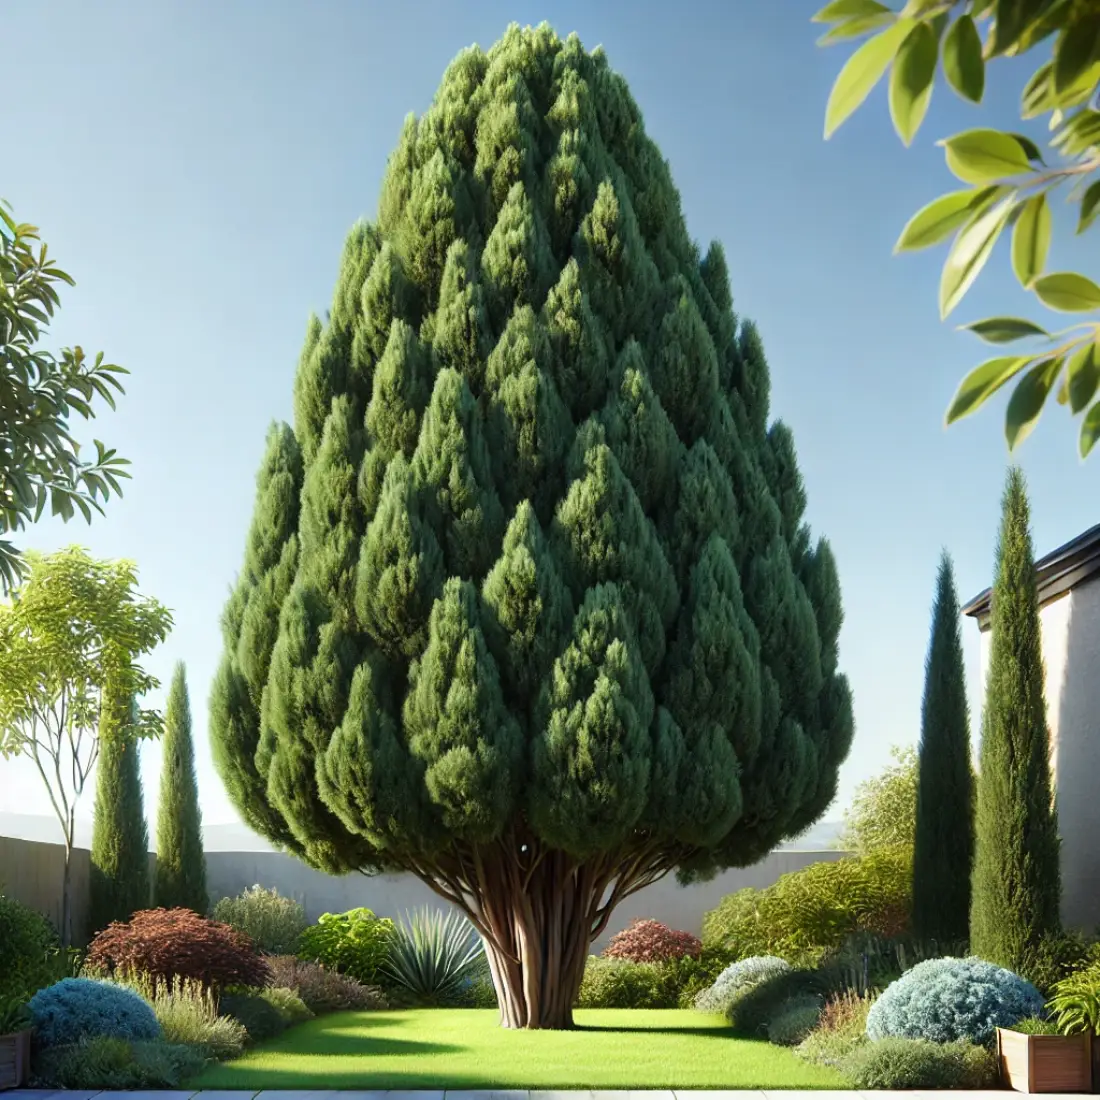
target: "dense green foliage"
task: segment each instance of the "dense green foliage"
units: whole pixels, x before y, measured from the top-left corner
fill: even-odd
[[[362,907],[340,914],[324,913],[317,923],[306,928],[299,937],[297,953],[301,959],[316,961],[331,969],[348,975],[365,984],[375,982],[388,958],[396,930],[393,922],[387,918],[379,918],[369,909]]]
[[[937,1043],[918,1039],[885,1039],[858,1047],[842,1064],[842,1070],[853,1088],[871,1090],[954,1089],[978,1090],[995,1088],[998,1082],[998,1067],[991,1051],[985,1047],[964,1042]]]
[[[1060,930],[1060,847],[1053,797],[1038,600],[1026,491],[1022,473],[1014,468],[1009,473],[1004,499],[991,612],[991,646],[983,717],[976,819],[976,843],[971,920],[971,946],[976,955],[1014,970],[1026,968],[1031,954],[1038,950],[1044,937]]]
[[[1053,191],[1065,185],[1067,202],[1078,203],[1077,234],[1088,231],[1100,213],[1100,137],[1097,93],[1100,71],[1096,4],[1091,0],[910,0],[895,10],[875,0],[832,0],[813,18],[835,24],[820,42],[831,43],[872,35],[849,58],[836,80],[826,112],[826,138],[861,104],[890,69],[889,107],[897,134],[909,145],[926,117],[941,55],[947,83],[969,103],[982,103],[988,63],[1040,49],[1043,56],[1020,94],[1021,121],[1048,115],[1049,147],[1045,157],[1035,141],[1019,132],[974,128],[941,140],[947,167],[966,187],[938,197],[913,215],[900,236],[895,251],[924,249],[954,236],[939,283],[940,316],[946,318],[971,288],[1001,237],[1011,227],[1013,272],[1023,289],[1033,291],[1039,303],[1053,311],[1092,315],[1088,321],[1051,333],[1028,319],[998,316],[965,325],[988,344],[1001,345],[1037,338],[1044,342],[1023,353],[998,355],[972,370],[961,383],[946,416],[949,423],[971,413],[1012,380],[1017,382],[1006,408],[1005,434],[1011,450],[1030,434],[1051,394],[1075,415],[1083,413],[1078,450],[1087,457],[1100,435],[1100,402],[1094,402],[1100,380],[1100,285],[1076,271],[1045,271],[1053,233]]]
[[[1064,978],[1054,987],[1050,1008],[1061,1030],[1067,1034],[1090,1031],[1095,1035],[1100,1025],[1100,961]]]
[[[44,916],[15,899],[0,893],[0,1000],[25,993],[32,993],[41,987],[37,981],[38,976],[58,949],[58,939],[55,931]]]
[[[726,1017],[735,1034],[752,1038],[766,1038],[769,1026],[795,1004],[804,1005],[813,999],[821,1009],[831,989],[830,974],[814,969],[791,969],[786,971],[774,973],[756,982],[743,985],[732,998],[726,1011]]]
[[[119,378],[126,370],[103,362],[102,352],[90,363],[81,347],[63,349],[60,359],[38,346],[59,302],[57,283],[73,284],[73,279],[51,260],[35,226],[14,221],[8,205],[0,199],[0,407],[5,411],[0,427],[0,536],[19,530],[40,518],[46,505],[67,523],[78,509],[90,523],[93,509],[101,514],[111,492],[121,496],[120,478],[128,478],[127,461],[96,440],[96,462],[82,460],[69,421],[74,413],[87,420],[95,415],[93,404],[98,396],[113,409],[116,395],[124,392]],[[0,541],[0,593],[6,594],[27,571],[16,548],[6,538]]]
[[[407,122],[386,173],[376,222],[358,224],[348,237],[328,321],[311,320],[295,384],[295,426],[271,429],[242,571],[224,614],[225,656],[213,691],[211,724],[219,767],[230,795],[250,824],[283,848],[330,872],[377,867],[414,872],[454,893],[458,884],[502,964],[510,943],[551,941],[517,924],[550,920],[549,895],[565,890],[587,916],[570,927],[560,961],[522,960],[554,986],[538,1011],[561,1020],[580,975],[608,882],[627,888],[678,867],[688,876],[755,861],[782,838],[802,832],[830,804],[853,731],[849,687],[837,668],[841,605],[833,554],[804,525],[805,497],[790,430],[769,420],[767,366],[757,329],[735,317],[722,247],[701,256],[686,231],[677,190],[625,84],[603,56],[547,29],[511,29],[488,53],[471,47],[453,62],[428,113]],[[503,886],[518,861],[535,904],[527,915]],[[524,986],[518,970],[507,979],[518,999]],[[509,1003],[517,1022],[536,1008]]]
[[[133,733],[137,712],[131,696],[109,683],[105,690],[100,725],[101,746],[97,769],[89,884],[88,933],[91,937],[114,921],[128,921],[134,913],[147,908],[150,901],[149,840],[144,808],[139,756],[139,738]]]
[[[785,875],[765,889],[747,888],[725,897],[716,908],[703,915],[703,945],[726,950],[739,959],[755,955],[777,955],[788,960],[814,962],[839,949],[852,934],[865,933],[891,938],[904,932],[907,927],[911,895],[911,848],[900,846],[876,850],[864,856],[815,863]]]
[[[916,813],[918,770],[917,753],[911,748],[893,747],[890,752],[894,763],[886,767],[881,773],[861,782],[845,815],[845,827],[839,846],[860,854],[865,854],[885,848],[913,845],[916,826]]]
[[[276,889],[268,889],[256,884],[234,897],[220,899],[214,907],[213,918],[248,936],[261,952],[272,955],[290,954],[296,951],[301,935],[308,925],[303,905],[294,899],[280,895]]]
[[[206,1059],[202,1049],[187,1045],[168,1043],[162,1040],[131,1041],[107,1036],[93,1036],[78,1042],[51,1048],[37,1054],[33,1063],[34,1083],[39,1088],[95,1091],[114,1090],[172,1089],[179,1087],[201,1069]]]
[[[914,847],[912,924],[915,935],[947,943],[968,938],[973,854],[974,782],[958,600],[951,561],[945,551],[940,563],[926,666],[922,713]]]
[[[154,905],[166,909],[189,908],[205,916],[209,903],[206,884],[206,872],[192,734],[191,712],[184,665],[180,662],[175,669],[165,712],[162,774],[157,824],[157,855],[154,885]]]

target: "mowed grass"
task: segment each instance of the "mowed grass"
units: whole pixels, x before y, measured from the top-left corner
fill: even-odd
[[[188,1085],[205,1089],[671,1089],[824,1089],[845,1087],[835,1071],[806,1064],[789,1050],[732,1036],[723,1020],[684,1010],[582,1010],[575,1013],[577,1028],[570,1032],[502,1030],[495,1010],[420,1010],[334,1013],[297,1026],[234,1061],[210,1066]]]

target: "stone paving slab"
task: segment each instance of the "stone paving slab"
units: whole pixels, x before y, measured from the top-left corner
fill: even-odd
[[[20,1089],[0,1093],[0,1100],[947,1100],[943,1091],[769,1090],[413,1090],[392,1091],[350,1090],[211,1090],[141,1090],[127,1091],[105,1090],[42,1090]],[[1008,1100],[1013,1094],[1009,1090],[963,1091],[951,1090],[949,1100]],[[1079,1094],[1045,1094],[1043,1100],[1079,1100]]]

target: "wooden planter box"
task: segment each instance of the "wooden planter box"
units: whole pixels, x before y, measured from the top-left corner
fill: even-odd
[[[0,1091],[24,1086],[29,1078],[31,1047],[31,1030],[25,1030],[20,1032],[0,1036]]]
[[[999,1027],[996,1032],[996,1051],[1002,1079],[1006,1086],[1020,1092],[1039,1093],[1091,1093],[1093,1089],[1093,1037],[1089,1032],[1068,1036],[1052,1035],[1028,1035]]]

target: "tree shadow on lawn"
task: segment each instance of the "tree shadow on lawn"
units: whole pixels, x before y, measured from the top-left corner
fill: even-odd
[[[295,1036],[284,1032],[287,1041],[280,1041],[285,1037],[263,1044],[261,1052],[267,1055],[284,1054],[288,1055],[345,1057],[430,1055],[460,1053],[469,1050],[464,1046],[426,1041],[387,1038],[358,1034],[350,1028],[339,1028],[331,1031],[317,1031],[307,1035],[300,1032]]]
[[[735,1035],[729,1027],[708,1027],[704,1026],[692,1027],[633,1027],[617,1025],[573,1024],[572,1032],[612,1033],[639,1035],[644,1034],[678,1036],[704,1036],[728,1041],[731,1037],[751,1041],[745,1037]]]

